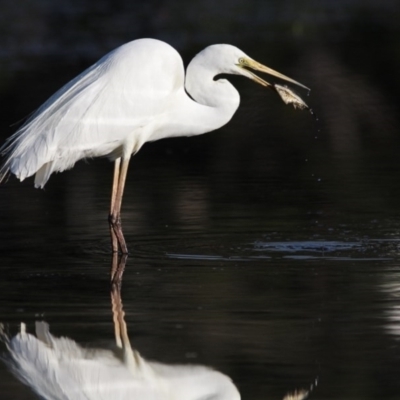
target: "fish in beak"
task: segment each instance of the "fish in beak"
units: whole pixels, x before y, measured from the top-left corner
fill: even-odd
[[[295,80],[256,61],[249,58],[241,57],[238,62],[237,66],[241,68],[245,72],[244,75],[261,85],[269,88],[276,92],[286,104],[293,104],[294,108],[305,109],[310,109],[307,105],[296,93],[286,86],[276,84],[272,84],[261,78],[252,71],[256,71],[265,73],[299,86],[309,91],[311,90],[304,85]]]

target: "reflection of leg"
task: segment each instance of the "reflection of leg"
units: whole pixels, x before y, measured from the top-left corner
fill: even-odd
[[[122,283],[122,278],[127,260],[128,256],[127,254],[120,256],[119,255],[114,253],[112,259],[111,278],[112,290],[114,290],[114,286],[117,288],[115,288],[119,293]],[[117,295],[120,296],[120,294]]]
[[[122,348],[121,332],[120,330],[119,315],[122,309],[122,305],[121,301],[120,292],[123,271],[125,267],[126,257],[127,256],[123,256],[120,264],[118,253],[114,252],[112,258],[111,281],[111,298],[113,318],[114,326],[115,338],[117,347]]]
[[[119,321],[120,337],[121,335],[123,354],[124,352],[124,360],[127,366],[131,372],[135,374],[141,366],[141,358],[138,352],[132,349],[129,338],[128,334],[127,325],[124,318],[126,313],[123,310],[122,300],[120,298],[120,307],[118,317]]]
[[[129,338],[127,326],[124,318],[125,314],[123,310],[123,306],[121,296],[121,291],[122,277],[125,267],[127,259],[127,255],[123,255],[119,261],[118,256],[115,252],[113,255],[112,268],[111,295],[113,318],[116,343],[117,347],[122,348],[124,355],[124,359],[129,369],[134,373],[140,365],[139,366],[141,359],[139,353],[132,349]]]
[[[121,208],[122,200],[130,158],[127,158],[122,160],[122,164],[120,167],[120,159],[117,159],[114,172],[114,179],[118,182],[117,184],[113,183],[113,189],[111,207],[111,212],[109,220],[111,226],[113,230],[112,239],[113,251],[117,251],[114,244],[115,240],[113,234],[114,234],[121,250],[122,254],[127,254],[128,252],[126,244],[122,230],[121,221]],[[118,166],[118,172],[115,171]],[[116,178],[118,174],[118,180]],[[115,195],[113,194],[115,189]]]

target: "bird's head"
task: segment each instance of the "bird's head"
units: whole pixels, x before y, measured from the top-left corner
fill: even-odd
[[[278,94],[283,101],[287,104],[292,104],[295,108],[306,109],[310,109],[307,105],[296,93],[286,86],[268,82],[257,75],[256,72],[261,72],[299,86],[307,90],[311,90],[304,85],[287,76],[280,73],[256,61],[248,56],[242,51],[234,46],[226,44],[219,44],[209,46],[195,56],[195,57],[188,66],[185,86],[188,92],[195,100],[203,104],[212,105],[219,104],[222,96],[226,105],[227,99],[232,99],[237,108],[239,104],[240,98],[236,90],[223,75],[227,74],[231,74],[244,76],[263,86],[271,89]],[[213,85],[212,97],[206,82],[210,82],[210,78],[219,83],[219,85]],[[217,103],[214,99],[218,99]],[[217,90],[219,94],[217,97]]]
[[[255,74],[255,71],[262,72],[297,85],[305,89],[310,90],[307,87],[291,78],[268,67],[254,60],[248,56],[241,50],[234,46],[226,44],[218,44],[216,45],[212,45],[203,50],[198,56],[202,61],[204,66],[220,73],[242,75],[264,86],[273,88],[273,85]]]

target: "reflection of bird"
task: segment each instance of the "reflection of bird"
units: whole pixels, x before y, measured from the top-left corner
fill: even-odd
[[[131,348],[126,336],[126,325],[122,326],[122,335],[123,353],[116,353],[107,350],[85,349],[69,338],[57,338],[50,333],[48,324],[44,322],[36,322],[36,337],[25,332],[25,326],[21,324],[21,331],[7,343],[10,356],[7,362],[13,372],[21,381],[29,386],[43,399],[56,400],[105,399],[124,400],[132,399],[151,400],[174,399],[178,400],[203,399],[209,398],[234,400],[240,398],[239,392],[229,378],[221,373],[203,366],[179,365],[175,366],[145,361],[137,351]]]
[[[57,338],[50,333],[48,324],[44,322],[36,322],[36,336],[26,333],[25,325],[21,324],[21,332],[11,339],[0,328],[0,339],[4,341],[8,349],[8,355],[3,359],[17,378],[29,386],[43,399],[59,400],[82,400],[101,399],[126,400],[130,399],[151,400],[240,400],[240,395],[236,387],[228,376],[207,367],[198,365],[170,365],[144,360],[136,349],[131,347],[124,315],[120,293],[122,276],[125,265],[126,258],[118,260],[116,254],[113,259],[111,299],[117,351],[83,348],[74,341],[66,337]],[[302,390],[287,395],[283,400],[304,400],[309,391]]]
[[[149,362],[142,358],[138,351],[131,347],[128,335],[120,294],[121,279],[126,257],[117,267],[117,259],[115,256],[113,268],[113,282],[111,296],[117,351],[92,349],[84,349],[74,341],[67,338],[57,338],[50,333],[48,324],[44,322],[36,322],[36,336],[26,333],[24,324],[22,324],[20,333],[10,340],[2,333],[3,338],[9,350],[9,355],[5,360],[15,375],[44,399],[80,400],[99,399],[129,400],[133,399],[150,400],[195,400],[199,399],[232,400],[240,400],[240,395],[230,378],[219,372],[203,366],[189,365],[168,365],[155,362]]]
[[[115,161],[110,216],[113,251],[128,252],[121,228],[120,212],[123,193],[130,156],[137,152],[145,142],[171,137],[199,135],[219,128],[227,123],[232,117],[239,105],[240,97],[235,88],[225,79],[213,80],[219,74],[235,74],[247,77],[264,86],[276,88],[254,74],[252,70],[263,72],[304,87],[299,83],[253,60],[236,47],[224,44],[209,46],[195,57],[189,65],[185,79],[182,60],[178,53],[166,43],[151,39],[141,39],[126,44],[112,51],[53,95],[1,149],[8,157],[0,171],[4,178],[9,171],[22,180],[35,174],[35,187],[43,187],[53,172],[59,172],[71,168],[79,159],[106,156]]]

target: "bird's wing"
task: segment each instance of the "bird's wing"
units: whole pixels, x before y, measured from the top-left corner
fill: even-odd
[[[81,158],[108,155],[129,144],[135,152],[143,143],[140,133],[142,129],[155,121],[164,111],[169,99],[179,87],[183,87],[183,65],[179,55],[169,46],[157,41],[146,41],[140,40],[129,43],[113,51],[58,91],[29,119],[25,125],[8,140],[1,150],[8,158],[0,171],[3,175],[10,170],[21,180],[36,173],[39,169],[46,167],[39,186],[43,186],[52,172],[70,168]]]

